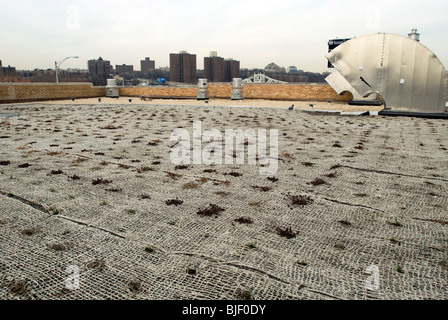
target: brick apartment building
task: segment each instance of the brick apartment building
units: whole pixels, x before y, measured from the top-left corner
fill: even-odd
[[[225,81],[233,81],[234,78],[240,78],[240,61],[234,60],[230,58],[225,60],[226,66],[226,77]]]
[[[170,54],[170,81],[172,82],[193,83],[197,83],[196,54],[190,54],[185,51],[180,51],[179,54]]]
[[[22,76],[18,74],[15,67],[12,67],[8,65],[8,67],[4,67],[2,66],[2,62],[0,59],[0,82],[30,82],[30,79],[23,78]]]
[[[11,66],[5,67],[2,66],[2,60],[0,60],[0,76],[15,76],[17,75],[16,68]]]
[[[217,52],[211,52],[209,57],[204,57],[204,78],[211,82],[224,82],[226,69],[225,67],[225,63],[224,58],[217,56]]]
[[[141,72],[145,73],[149,73],[150,71],[155,69],[155,61],[150,59],[149,57],[145,57],[145,60],[141,60],[140,62],[141,66]]]
[[[106,85],[107,81],[107,80],[112,72],[113,72],[113,68],[109,61],[99,57],[100,58],[96,60],[94,59],[88,61],[88,72],[90,79],[91,82],[96,86],[102,86]]]
[[[111,72],[112,68],[110,63],[111,62],[103,59],[104,58],[98,57],[100,58],[96,60],[94,59],[88,61],[88,70],[90,75],[107,75]]]
[[[209,57],[204,57],[204,78],[208,79],[211,82],[231,82],[235,78],[240,78],[240,62],[232,59],[225,59],[221,57],[217,56],[216,51],[211,51]]]
[[[0,59],[0,82],[13,82],[13,81],[18,79],[17,76],[16,68],[8,66],[9,67],[4,67],[2,66],[2,62]]]
[[[117,74],[128,73],[132,73],[134,70],[133,65],[128,65],[124,64],[122,65],[116,65],[116,72]]]

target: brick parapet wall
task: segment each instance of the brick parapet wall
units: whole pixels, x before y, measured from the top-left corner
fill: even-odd
[[[179,87],[157,86],[149,86],[147,87],[120,87],[119,92],[121,96],[127,96],[131,97],[136,96],[146,96],[156,98],[160,97],[161,98],[190,98],[192,99],[197,97],[198,87]]]
[[[90,83],[58,83],[60,84],[52,83],[0,83],[0,103],[26,102],[33,101],[54,100],[63,99],[78,98],[101,97],[106,95],[106,87],[95,87]]]
[[[336,101],[347,102],[353,99],[351,93],[346,93],[339,95],[328,85],[320,84],[243,84],[243,94],[245,99],[289,100],[316,101]],[[197,96],[197,87],[125,87],[120,89],[120,96],[146,96],[156,98],[186,98],[195,99]],[[208,88],[210,98],[217,98],[230,99],[232,90],[232,84],[211,83]]]
[[[106,94],[106,87],[95,87],[90,83],[0,83],[0,103],[24,102],[75,98],[104,97]],[[353,99],[351,93],[345,93],[339,96],[329,85],[321,84],[243,84],[243,94],[245,99],[287,100],[318,101],[336,101],[347,102]],[[127,96],[131,97],[146,96],[154,98],[173,98],[196,99],[198,87],[194,86],[176,87],[164,86],[148,87],[119,87],[120,96]],[[211,83],[208,90],[210,98],[217,98],[230,99],[232,89],[232,85],[228,83]]]

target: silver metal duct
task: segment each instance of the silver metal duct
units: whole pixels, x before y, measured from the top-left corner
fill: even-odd
[[[341,95],[343,92],[347,91],[352,93],[354,101],[355,100],[359,100],[363,99],[363,98],[349,82],[336,70],[335,70],[325,79],[330,86],[335,90],[337,94]]]
[[[329,61],[342,76],[355,89],[354,96],[359,93],[362,97],[374,98],[379,95],[384,99],[387,108],[393,111],[412,113],[441,113],[448,112],[448,83],[447,72],[438,58],[427,48],[419,42],[404,36],[392,34],[379,33],[354,38],[340,45],[326,56]],[[332,85],[338,76],[334,76],[327,81]],[[341,87],[336,86],[335,90],[340,91]]]

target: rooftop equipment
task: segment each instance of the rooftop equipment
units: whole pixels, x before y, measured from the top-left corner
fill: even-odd
[[[197,100],[207,100],[209,99],[208,84],[207,79],[199,79],[198,81],[198,85]]]
[[[419,37],[415,29],[408,37],[392,34],[382,33],[360,36],[345,42],[334,49],[326,56],[329,61],[335,68],[335,72],[327,78],[327,82],[339,93],[350,91],[355,96],[366,98],[370,97],[384,102],[385,108],[383,114],[440,116],[448,116],[448,83],[447,72],[438,58],[427,48],[418,41]]]
[[[231,100],[242,100],[244,99],[243,94],[243,83],[242,78],[234,78],[232,84]]]
[[[119,97],[119,92],[116,79],[107,79],[106,93],[106,97],[117,98]]]
[[[412,29],[412,32],[409,34],[408,35],[409,38],[413,40],[420,41],[420,35],[421,34],[417,33],[417,29]]]

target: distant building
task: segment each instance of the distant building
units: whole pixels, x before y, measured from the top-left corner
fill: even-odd
[[[140,62],[141,64],[141,72],[148,73],[152,70],[156,69],[155,68],[155,61],[150,59],[149,57],[145,57],[145,60],[141,60]]]
[[[310,77],[301,75],[293,74],[276,74],[271,76],[277,80],[290,83],[305,83],[309,82],[309,78]]]
[[[34,82],[55,82],[56,80],[56,71],[53,69],[36,69],[32,72],[31,81]],[[60,81],[60,82],[64,82],[62,80],[66,72],[63,70],[59,70],[58,73]]]
[[[112,68],[110,62],[111,61],[103,60],[100,56],[99,59],[95,60],[89,60],[88,62],[88,66],[89,74],[92,75],[107,75],[111,72]]]
[[[185,51],[180,51],[179,54],[170,54],[170,81],[172,82],[193,83],[197,82],[196,59],[196,54],[190,54]]]
[[[231,82],[235,78],[240,78],[240,62],[230,58],[225,60],[224,58],[218,56],[217,51],[211,51],[209,57],[204,57],[204,78],[208,79],[211,82]]]
[[[226,62],[226,81],[233,81],[234,78],[240,78],[240,61],[234,60],[231,58],[227,59],[226,58],[225,64]]]
[[[15,67],[12,67],[8,65],[8,67],[4,67],[2,66],[2,62],[0,59],[0,82],[29,82],[29,79],[27,79],[19,78]]]
[[[276,64],[272,62],[273,63],[268,64],[265,68],[265,72],[274,73],[286,73],[286,69],[284,67],[280,67]]]
[[[116,73],[119,74],[126,73],[130,73],[134,71],[133,65],[128,65],[124,64],[122,65],[116,65]]]
[[[0,59],[0,82],[14,82],[18,80],[16,69],[15,67],[7,66],[9,67],[4,67],[2,66],[2,62]]]
[[[287,68],[281,67],[274,63],[271,63],[266,66],[264,71],[266,75],[274,79],[282,82],[295,83],[301,83],[308,82],[309,78],[307,74],[304,74],[303,70],[298,70],[297,66],[290,66]]]
[[[289,66],[287,69],[287,73],[297,73],[298,71],[297,67],[295,66]]]
[[[0,59],[0,76],[17,76],[16,68],[11,66],[5,67],[2,66],[2,62]]]
[[[215,51],[211,51],[209,57],[204,57],[204,78],[208,79],[208,81],[213,82],[221,82],[225,81],[226,64],[225,63],[224,58],[220,57],[217,56],[217,52]]]

